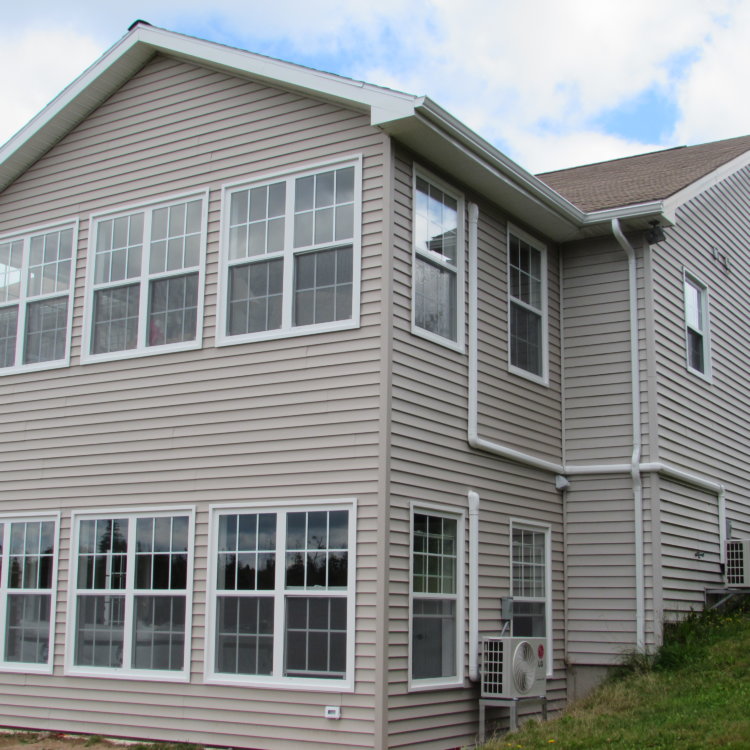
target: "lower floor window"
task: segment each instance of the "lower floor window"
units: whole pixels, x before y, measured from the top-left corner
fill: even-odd
[[[514,523],[512,530],[512,576],[511,587],[513,602],[512,632],[514,636],[525,637],[548,637],[550,633],[548,622],[548,576],[549,572],[548,529]]]
[[[352,643],[354,572],[351,563],[354,518],[351,507],[332,506],[275,510],[233,509],[217,511],[212,555],[213,601],[213,633],[210,644],[213,655],[209,673],[214,679],[236,682],[344,681],[351,678],[350,647]]]

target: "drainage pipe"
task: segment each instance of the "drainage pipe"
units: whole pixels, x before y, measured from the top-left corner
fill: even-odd
[[[479,681],[479,608],[478,604],[479,590],[479,505],[480,499],[478,493],[470,490],[468,494],[469,516],[469,663],[469,679],[475,682]]]

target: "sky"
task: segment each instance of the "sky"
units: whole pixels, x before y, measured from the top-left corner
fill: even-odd
[[[134,20],[143,19],[157,26],[415,94],[429,96],[526,169],[536,173],[672,147],[750,134],[750,0],[273,0],[128,0],[127,4],[95,0],[0,0],[0,144],[9,138],[125,33]]]

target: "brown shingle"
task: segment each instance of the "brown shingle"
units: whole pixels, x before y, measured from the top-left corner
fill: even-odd
[[[689,147],[683,146],[661,151],[536,175],[543,181],[582,210],[591,211],[629,205],[667,198],[687,186],[750,149],[750,135]]]

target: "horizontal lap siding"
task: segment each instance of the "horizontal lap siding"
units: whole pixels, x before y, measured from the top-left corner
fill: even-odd
[[[156,58],[0,196],[0,234],[58,220],[80,217],[71,367],[0,378],[0,402],[5,440],[0,445],[0,511],[58,510],[62,513],[54,677],[0,673],[0,724],[281,750],[294,744],[308,749],[372,747],[377,560],[376,512],[379,464],[380,294],[383,230],[383,138],[361,114],[165,58]],[[209,503],[345,497],[358,498],[356,690],[354,694],[208,686],[203,684]],[[362,327],[357,330],[214,348],[221,185],[348,155],[363,155]],[[190,684],[65,677],[62,673],[64,650],[70,648],[71,630],[65,623],[68,599],[70,512],[79,509],[148,507],[173,503],[196,506],[195,581]],[[89,214],[110,208],[210,187],[204,344],[201,350],[79,366]],[[325,705],[341,705],[343,718],[335,723],[322,718]]]
[[[750,267],[747,252],[750,241],[750,168],[746,167],[686,203],[678,210],[676,226],[667,230],[667,239],[653,247],[654,298],[660,301],[655,310],[656,353],[659,413],[664,459],[693,473],[697,473],[727,485],[727,514],[737,535],[750,536],[750,505],[747,500],[747,488],[750,483],[750,392],[747,387],[750,362]],[[708,287],[712,377],[709,382],[687,371],[684,320],[683,267]],[[696,525],[693,544],[700,544],[700,534],[715,530],[712,522],[702,518]],[[714,257],[714,250],[728,259],[728,269]],[[686,586],[686,596],[693,598]]]
[[[411,334],[411,243],[412,159],[401,153],[395,162],[394,209],[394,359],[392,411],[389,615],[389,748],[443,750],[474,743],[478,729],[478,688],[465,679],[463,687],[408,692],[409,614],[409,527],[411,502],[437,503],[465,514],[468,528],[468,491],[476,491],[480,497],[479,548],[479,627],[482,634],[500,633],[500,598],[510,593],[510,518],[550,524],[552,528],[552,564],[555,660],[555,675],[548,688],[553,705],[560,706],[565,694],[563,640],[561,501],[551,474],[511,464],[470,449],[467,442],[468,357]],[[524,395],[524,387],[513,389],[506,368],[494,380],[486,379],[482,385],[485,402],[493,408],[493,420],[501,417],[494,400],[506,392],[514,406],[513,421],[543,424],[544,443],[533,449],[543,455],[559,454],[559,401],[556,413]],[[480,240],[480,252],[493,256],[483,258],[483,269],[504,261],[503,221],[491,217],[495,210],[480,203],[480,239],[494,233],[495,239]],[[501,336],[504,324],[496,315],[505,303],[504,293],[485,279],[487,286],[480,298],[480,317],[492,321],[493,331],[485,331],[485,347],[479,356],[483,367],[490,352],[492,335]],[[463,598],[465,622],[464,655],[468,654],[468,597]],[[468,548],[465,572],[468,577]]]

